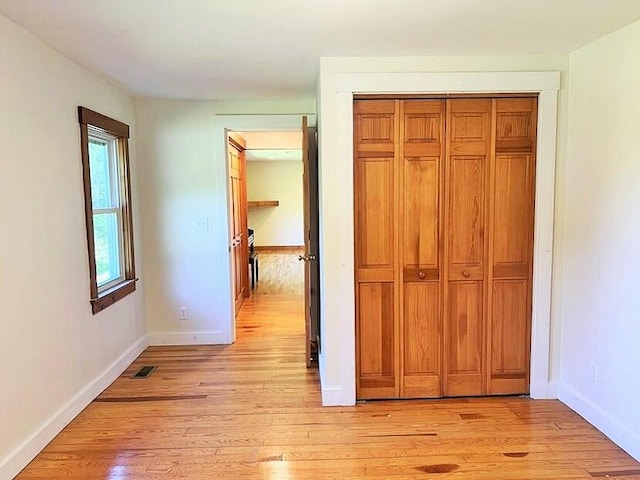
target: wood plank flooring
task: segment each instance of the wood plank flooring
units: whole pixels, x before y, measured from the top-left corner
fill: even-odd
[[[293,248],[287,249],[274,249],[262,248],[258,251],[259,267],[259,279],[251,293],[253,295],[304,295],[304,262],[298,261],[298,256],[304,253],[304,248]]]
[[[299,296],[257,295],[247,299],[239,315],[238,341],[230,346],[151,347],[140,356],[128,370],[45,448],[17,479],[103,479],[116,480],[195,479],[269,479],[273,480],[316,479],[350,480],[361,479],[421,480],[426,479],[584,479],[603,478],[640,480],[640,465],[575,413],[557,401],[536,401],[518,397],[365,403],[352,407],[321,408],[317,372],[305,369],[302,300]],[[148,379],[131,379],[131,375],[143,365],[158,366]]]

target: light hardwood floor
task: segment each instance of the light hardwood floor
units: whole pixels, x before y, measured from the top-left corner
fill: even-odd
[[[304,263],[298,260],[298,256],[304,253],[304,248],[292,248],[287,250],[269,250],[262,249],[258,251],[259,265],[259,280],[251,291],[251,295],[304,295]]]
[[[351,407],[322,408],[316,371],[305,369],[302,300],[299,296],[258,295],[248,298],[239,315],[238,341],[232,346],[150,347],[127,371],[59,435],[17,478],[24,479],[195,479],[341,479],[414,480],[447,478],[458,479],[545,479],[640,478],[640,465],[575,413],[557,401],[535,401],[517,397],[415,401],[371,402]],[[130,375],[142,365],[158,366],[148,379],[130,379]]]

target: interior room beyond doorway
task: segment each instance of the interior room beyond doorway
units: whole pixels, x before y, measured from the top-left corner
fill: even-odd
[[[247,224],[249,230],[250,268],[249,274],[251,286],[249,295],[304,295],[304,265],[298,261],[298,256],[304,253],[304,243],[302,140],[302,133],[298,131],[259,131],[257,132],[237,132],[246,142],[245,156],[246,160]]]

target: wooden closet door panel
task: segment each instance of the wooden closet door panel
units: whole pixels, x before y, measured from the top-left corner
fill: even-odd
[[[528,371],[529,367],[528,348],[529,337],[527,326],[530,322],[530,311],[528,307],[528,282],[526,279],[500,280],[493,282],[493,289],[491,331],[491,376],[489,394],[527,393],[528,388]]]
[[[392,271],[395,261],[394,238],[395,223],[394,212],[394,167],[392,158],[360,158],[358,162],[357,182],[356,187],[359,192],[357,208],[358,223],[357,230],[358,245],[357,254],[358,269],[387,269]]]
[[[438,269],[439,263],[439,211],[440,157],[404,158],[404,184],[403,195],[404,199],[403,220],[403,244],[404,268],[421,268]]]
[[[483,282],[453,282],[449,285],[448,300],[448,337],[445,345],[447,365],[447,376],[445,391],[445,396],[459,396],[480,395],[484,393],[483,362],[484,351],[483,346],[484,334],[483,317]]]
[[[491,318],[488,338],[489,362],[488,391],[492,394],[516,394],[529,392],[531,305],[531,285],[533,246],[536,122],[536,99],[532,98],[496,99],[496,140],[492,182],[493,188],[492,208],[491,269],[489,295]]]
[[[394,285],[390,283],[359,284],[359,312],[358,319],[359,343],[358,360],[359,368],[357,389],[359,399],[392,398],[397,397],[396,384],[395,325]]]
[[[449,247],[448,251],[450,279],[465,279],[469,278],[482,279],[484,271],[485,183],[485,156],[455,156],[450,159],[448,180],[450,201],[449,206]]]
[[[428,397],[438,397],[442,396],[441,383],[441,337],[440,288],[438,282],[426,282],[424,283],[405,283],[404,289],[403,348],[404,353],[403,364],[402,394],[403,398]]]
[[[354,138],[356,157],[377,157],[384,156],[394,158],[396,149],[397,110],[397,100],[362,100],[354,102],[354,113],[355,119]]]
[[[447,102],[447,162],[445,179],[446,191],[445,221],[446,241],[445,261],[446,269],[444,353],[444,396],[479,395],[486,394],[486,305],[487,246],[485,239],[487,205],[492,133],[492,101],[485,99],[454,99]]]
[[[531,154],[497,154],[495,161],[494,199],[493,218],[493,275],[498,278],[513,277],[526,278],[528,275],[531,250],[532,207],[531,200],[533,178],[532,173],[533,160]]]
[[[442,321],[441,312],[441,267],[442,263],[441,234],[441,187],[445,140],[444,118],[445,114],[445,102],[441,100],[407,100],[401,102],[401,131],[400,146],[402,167],[401,194],[401,226],[402,290],[403,300],[401,320],[401,378],[400,393],[403,398],[420,397],[438,397],[442,395],[441,382]]]
[[[399,394],[398,297],[397,274],[398,244],[397,187],[396,147],[398,131],[398,101],[354,101],[355,126],[354,131],[355,161],[355,247],[356,285],[356,312],[357,371],[356,394],[358,399],[395,398]]]

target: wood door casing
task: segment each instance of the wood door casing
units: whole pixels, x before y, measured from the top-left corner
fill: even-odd
[[[397,236],[396,201],[397,190],[396,151],[398,128],[398,101],[385,101],[357,102],[354,109],[355,121],[355,187],[358,192],[355,203],[355,263],[357,316],[356,321],[356,339],[359,356],[357,360],[356,387],[360,398],[394,398],[399,396],[398,359],[398,311],[396,269]]]
[[[447,153],[445,199],[445,253],[446,275],[444,301],[447,307],[444,311],[444,363],[443,390],[445,396],[485,395],[486,391],[485,325],[486,251],[485,239],[488,175],[491,150],[491,135],[492,101],[487,99],[454,99],[447,102]]]

